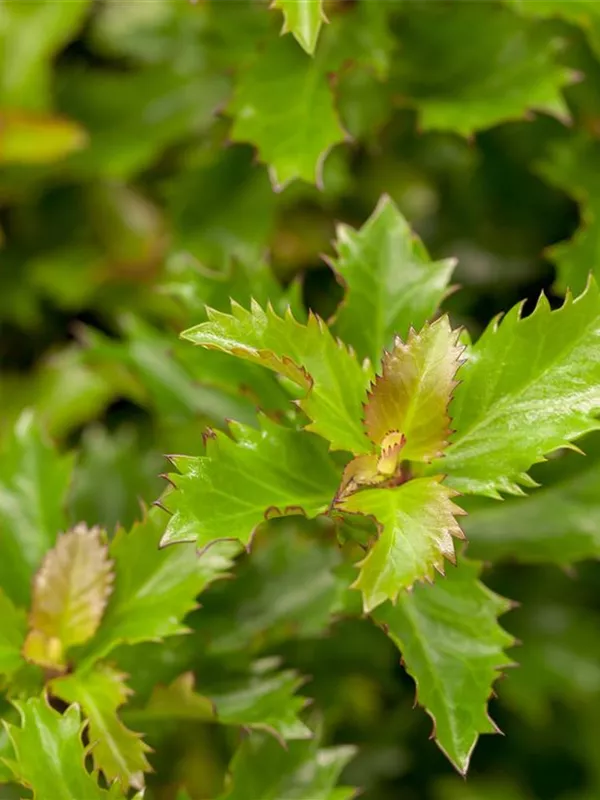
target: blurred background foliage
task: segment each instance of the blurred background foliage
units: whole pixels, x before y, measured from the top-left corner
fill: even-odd
[[[600,14],[596,0],[517,0],[486,3],[364,0],[326,2],[327,19],[312,60],[290,36],[279,37],[282,15],[258,0],[4,0],[0,5],[0,207],[1,441],[6,439],[22,407],[32,407],[61,449],[77,453],[69,504],[70,518],[108,526],[129,525],[160,492],[164,453],[200,451],[202,430],[231,418],[253,422],[258,396],[276,413],[285,398],[273,376],[179,342],[178,331],[205,318],[205,304],[226,310],[231,296],[245,305],[251,297],[330,317],[344,293],[322,255],[331,256],[336,222],[362,225],[384,192],[392,197],[435,257],[458,256],[457,291],[444,305],[475,337],[490,318],[525,297],[528,310],[543,288],[557,306],[568,287],[579,293],[592,270],[600,277]],[[343,782],[364,787],[368,800],[596,800],[600,795],[600,649],[600,573],[595,562],[564,570],[564,542],[580,528],[600,539],[600,448],[592,436],[587,461],[571,453],[539,468],[537,476],[554,494],[503,503],[472,502],[471,553],[498,563],[484,575],[489,586],[523,604],[502,621],[523,643],[513,654],[522,665],[499,684],[491,712],[507,737],[483,737],[465,784],[428,739],[432,724],[421,710],[412,710],[414,690],[386,636],[361,620],[345,619],[346,601],[335,582],[336,550],[323,547],[314,526],[285,522],[285,535],[260,535],[253,554],[239,559],[235,581],[218,582],[205,594],[190,637],[131,648],[119,659],[140,699],[187,668],[206,679],[271,654],[313,679],[307,690],[322,717],[326,744],[358,742],[360,752],[344,771]],[[193,799],[218,793],[236,736],[197,722],[150,731],[155,773],[149,780],[148,797],[167,800],[184,784]],[[547,553],[535,538],[553,538]]]

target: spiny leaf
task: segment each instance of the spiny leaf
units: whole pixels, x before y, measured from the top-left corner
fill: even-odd
[[[29,619],[30,630],[24,645],[23,653],[27,659],[42,666],[58,669],[66,668],[66,653],[70,647],[84,643],[92,637],[98,628],[112,588],[112,563],[107,556],[107,548],[99,528],[89,529],[82,523],[59,537],[56,546],[48,552],[40,569],[35,577],[32,607]]]
[[[381,446],[390,433],[403,435],[405,441],[401,454],[403,459],[428,462],[442,455],[448,439],[450,418],[447,409],[456,383],[455,377],[463,347],[458,345],[458,333],[451,330],[447,316],[431,324],[426,324],[418,334],[411,330],[405,345],[397,336],[392,351],[384,353],[381,376],[377,376],[369,394],[365,409],[365,426],[372,442]]]
[[[183,633],[188,630],[182,623],[183,618],[196,607],[196,596],[212,581],[226,573],[238,548],[227,542],[215,546],[200,559],[196,557],[194,545],[186,545],[160,550],[159,544],[165,528],[165,514],[154,506],[130,531],[118,530],[109,547],[109,554],[113,561],[115,577],[114,589],[97,634],[78,655],[77,660],[81,669],[88,668],[98,659],[105,656],[119,644],[158,640],[163,637]]]
[[[395,601],[403,590],[409,589],[415,582],[425,580],[431,581],[436,570],[444,575],[444,558],[456,563],[453,538],[465,538],[454,516],[465,513],[450,500],[458,494],[442,484],[440,476],[410,480],[399,487],[367,489],[350,496],[337,506],[341,511],[372,516],[378,524],[380,533],[365,559],[360,564],[360,574],[353,587],[362,590],[365,611],[370,611],[388,599]]]
[[[285,21],[282,32],[284,34],[290,32],[308,54],[313,55],[322,24],[326,21],[322,5],[322,0],[274,0],[272,7],[283,12]]]
[[[487,714],[487,703],[492,691],[492,686],[502,668],[512,664],[503,651],[514,644],[513,639],[497,624],[497,616],[510,609],[510,603],[487,589],[478,579],[480,568],[477,563],[462,559],[460,565],[430,586],[417,586],[412,593],[402,593],[396,605],[388,603],[375,611],[374,618],[400,650],[405,668],[417,684],[417,700],[427,711],[434,721],[434,735],[438,745],[462,775],[467,771],[471,754],[480,733],[492,733],[498,730]]]
[[[287,797],[296,800],[349,800],[356,795],[354,790],[335,786],[342,770],[354,755],[354,748],[348,746],[320,749],[318,736],[309,741],[291,742],[285,750],[270,737],[255,732],[243,740],[230,765],[230,778],[228,788],[217,800],[282,800]]]
[[[21,727],[5,724],[15,752],[15,758],[7,762],[14,775],[14,779],[32,791],[34,800],[71,800],[78,798],[89,800],[125,800],[116,784],[108,791],[99,787],[94,777],[87,772],[84,765],[85,752],[81,737],[83,724],[78,706],[70,706],[63,715],[52,709],[45,698],[31,698],[23,703],[14,703],[21,714]]]
[[[369,357],[373,365],[378,362],[385,347],[390,345],[395,334],[405,339],[411,327],[419,330],[434,314],[444,295],[455,264],[454,259],[432,262],[420,240],[413,234],[408,224],[392,200],[384,194],[372,215],[358,232],[347,225],[338,225],[335,245],[338,255],[332,264],[346,288],[346,294],[337,313],[333,329],[347,343],[353,346],[361,358]]]
[[[69,703],[76,703],[81,706],[88,721],[88,732],[95,769],[101,771],[110,784],[117,778],[125,791],[131,786],[140,789],[144,786],[144,772],[151,770],[145,754],[151,749],[144,743],[141,735],[130,730],[123,724],[118,715],[118,709],[126,703],[131,691],[125,683],[125,676],[106,665],[100,664],[90,671],[77,672],[51,682],[52,692]]]
[[[202,550],[220,539],[234,539],[248,547],[258,525],[270,516],[304,513],[308,516],[315,516],[326,510],[334,494],[339,477],[337,470],[328,453],[326,443],[314,435],[284,428],[263,417],[260,430],[237,424],[230,425],[234,440],[220,431],[207,439],[206,455],[198,458],[177,458],[173,461],[182,474],[169,476],[176,489],[162,498],[166,508],[173,513],[162,541],[163,545],[181,541],[195,542]]]
[[[26,633],[26,615],[24,611],[16,607],[2,589],[0,589],[0,620],[2,620],[0,627],[0,675],[10,679],[12,675],[23,663],[23,657],[21,652]]]
[[[323,162],[330,149],[345,138],[334,104],[326,73],[316,60],[309,61],[294,43],[286,38],[272,40],[266,51],[238,76],[235,94],[231,107],[234,119],[231,135],[233,141],[253,143],[257,148],[261,159],[268,164],[272,182],[276,190],[280,190],[291,181],[297,178],[320,185]]]
[[[255,675],[214,690],[208,690],[205,696],[194,691],[194,677],[192,673],[184,673],[168,687],[156,686],[147,706],[140,714],[140,718],[156,720],[171,719],[214,721],[222,724],[262,730],[276,737],[282,744],[287,740],[293,740],[311,738],[312,733],[297,716],[307,703],[307,699],[294,694],[304,681],[290,670],[277,673],[265,672],[260,663],[256,665]]]
[[[324,322],[311,314],[306,325],[299,324],[288,310],[283,318],[277,316],[270,306],[265,310],[253,302],[249,312],[233,302],[231,315],[209,310],[209,321],[183,332],[182,337],[197,345],[220,350],[264,366],[292,380],[308,393],[299,404],[312,421],[306,430],[311,430],[329,440],[333,449],[341,449],[359,453],[369,450],[369,444],[360,422],[363,401],[370,374],[360,366],[352,352],[332,336]]]
[[[584,293],[575,300],[569,295],[560,309],[552,312],[547,299],[542,295],[533,313],[525,319],[521,317],[522,305],[514,307],[501,322],[492,322],[473,347],[468,359],[459,372],[460,383],[455,392],[450,411],[456,431],[442,461],[434,463],[431,470],[448,472],[450,483],[461,491],[497,497],[500,491],[521,493],[518,483],[533,484],[525,472],[531,465],[544,459],[544,455],[565,446],[585,433],[600,428],[600,423],[596,418],[600,408],[600,291],[592,280]]]
[[[25,411],[17,422],[0,458],[0,547],[2,554],[0,561],[0,584],[15,603],[25,605],[29,603],[31,580],[45,553],[54,545],[58,531],[67,529],[67,521],[64,506],[71,476],[73,461],[72,456],[61,456],[46,440],[32,414]]]

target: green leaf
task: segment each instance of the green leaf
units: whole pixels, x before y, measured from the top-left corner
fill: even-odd
[[[64,511],[65,499],[71,476],[73,460],[71,456],[62,456],[47,442],[30,412],[24,412],[19,419],[0,459],[0,547],[2,554],[0,561],[0,584],[11,599],[18,604],[25,605],[29,602],[31,580],[45,553],[53,546],[59,531],[67,528],[67,520]]]
[[[283,34],[290,32],[308,54],[312,55],[315,50],[320,29],[323,23],[327,21],[324,14],[322,0],[274,0],[272,8],[281,10],[284,15],[284,25],[282,30]]]
[[[15,780],[33,791],[34,800],[73,800],[77,798],[88,800],[125,800],[116,785],[108,791],[99,787],[94,777],[87,772],[84,765],[85,751],[81,738],[83,724],[78,706],[70,706],[63,715],[52,709],[45,698],[31,698],[23,703],[14,703],[21,714],[21,726],[6,725],[15,753],[15,759],[7,761],[14,775]]]
[[[444,575],[444,558],[456,563],[453,538],[465,538],[454,516],[465,513],[450,500],[458,494],[441,483],[441,476],[410,480],[399,487],[367,489],[350,496],[337,506],[343,512],[373,516],[379,528],[379,537],[360,566],[360,574],[353,587],[362,590],[365,613],[389,599],[395,601],[401,593],[418,581],[431,581],[435,570]]]
[[[247,737],[238,749],[230,765],[230,784],[218,800],[274,800],[350,800],[355,794],[355,790],[335,786],[342,770],[354,755],[354,748],[347,746],[319,749],[317,737],[305,742],[291,742],[286,750],[271,738],[261,734],[255,733]]]
[[[0,164],[43,164],[61,160],[68,154],[85,146],[87,142],[87,135],[81,126],[67,119],[51,116],[12,111],[0,113],[2,128],[0,134]]]
[[[361,425],[362,405],[370,375],[359,364],[352,352],[333,337],[323,321],[311,314],[306,325],[298,323],[289,310],[281,319],[269,305],[265,311],[254,301],[249,311],[233,302],[231,315],[209,309],[209,321],[185,331],[181,336],[197,345],[222,351],[264,366],[291,380],[307,392],[299,405],[313,421],[307,428],[329,440],[333,449],[348,450],[359,453],[369,449],[369,443]]]
[[[233,440],[221,431],[207,438],[206,455],[198,458],[178,457],[173,462],[181,473],[168,476],[177,490],[166,495],[163,501],[167,509],[173,513],[162,541],[163,545],[182,541],[195,542],[202,551],[217,540],[234,539],[249,547],[256,528],[268,517],[302,513],[310,517],[325,511],[333,498],[339,479],[338,472],[328,453],[325,442],[307,433],[283,428],[262,416],[261,430],[230,423]]]
[[[492,733],[498,730],[487,714],[487,703],[492,691],[492,686],[502,668],[512,664],[503,651],[513,645],[513,639],[497,624],[497,616],[510,609],[510,603],[487,589],[478,579],[480,569],[479,564],[462,559],[458,568],[450,570],[444,579],[438,579],[432,586],[417,586],[412,593],[403,593],[394,607],[389,603],[377,610],[373,617],[401,651],[404,666],[417,685],[417,699],[434,721],[434,736],[439,747],[463,775],[467,771],[471,754],[480,733]]]
[[[165,526],[164,512],[157,508],[151,508],[145,515],[144,520],[135,524],[129,533],[119,528],[109,547],[109,555],[113,561],[115,578],[113,591],[97,634],[80,653],[77,660],[82,670],[110,652],[119,644],[158,640],[163,637],[184,633],[187,629],[182,623],[183,618],[196,607],[196,597],[209,583],[225,573],[231,566],[231,557],[236,553],[236,547],[227,542],[215,547],[201,559],[197,558],[194,546],[186,545],[160,550],[159,545]]]
[[[433,464],[432,470],[448,472],[450,484],[460,491],[499,497],[499,491],[522,493],[518,483],[533,484],[525,472],[531,465],[544,459],[544,455],[562,447],[587,432],[600,428],[596,415],[600,410],[600,293],[594,281],[576,301],[569,295],[560,309],[552,312],[546,296],[542,295],[533,313],[525,319],[521,317],[522,305],[515,306],[500,323],[493,321],[474,346],[458,374],[459,382],[450,409],[455,434],[442,460]]]
[[[285,38],[272,40],[267,49],[238,76],[235,94],[230,109],[234,117],[231,137],[233,141],[250,142],[256,146],[261,160],[268,164],[273,185],[277,191],[296,178],[322,185],[322,168],[326,155],[333,146],[344,139],[345,135],[340,123],[326,75],[319,63],[307,60],[294,43]]]
[[[384,348],[390,345],[396,334],[405,340],[411,327],[419,330],[434,314],[445,294],[455,263],[454,259],[432,262],[420,240],[413,234],[408,224],[392,200],[384,194],[372,215],[358,232],[346,224],[338,226],[336,240],[337,259],[331,263],[346,288],[346,294],[337,313],[333,329],[346,343],[353,346],[361,358],[369,357],[373,364],[378,363]]]
[[[562,291],[569,289],[576,294],[584,290],[590,274],[600,281],[600,181],[598,177],[598,167],[600,163],[600,145],[590,137],[580,134],[553,145],[537,169],[550,183],[567,192],[576,199],[580,206],[581,224],[573,237],[550,247],[547,252],[557,267],[557,288]]]
[[[390,434],[399,435],[405,440],[401,452],[402,459],[429,462],[443,453],[450,433],[448,407],[456,383],[455,376],[461,361],[460,357],[464,348],[458,345],[458,331],[452,331],[447,317],[443,317],[431,324],[426,324],[418,334],[411,329],[406,344],[397,336],[392,351],[384,353],[381,374],[377,376],[370,390],[364,412],[365,426],[372,442],[383,446]]]
[[[396,88],[412,99],[419,112],[421,129],[451,131],[467,136],[502,122],[525,117],[530,110],[541,111],[568,120],[569,113],[560,88],[572,79],[570,72],[557,63],[556,56],[561,43],[533,23],[529,23],[498,4],[446,6],[442,4],[406,3],[401,19],[400,40],[403,58],[397,60]]]
[[[156,686],[147,706],[140,714],[140,719],[163,720],[189,720],[214,721],[225,725],[240,726],[269,733],[279,740],[282,745],[288,740],[312,738],[312,732],[297,716],[307,703],[307,699],[294,694],[304,681],[291,671],[275,673],[267,671],[259,662],[255,666],[255,674],[242,681],[230,682],[212,691],[207,689],[204,695],[194,691],[194,677],[192,673],[186,673],[180,676],[168,687]]]
[[[0,589],[0,618],[2,622],[0,629],[0,675],[9,679],[23,664],[23,660],[21,652],[26,632],[26,615],[24,611],[15,607],[10,598]]]
[[[500,504],[487,505],[470,511],[464,525],[470,541],[470,551],[475,557],[495,561],[508,558],[527,563],[552,563],[568,565],[580,560],[600,558],[600,498],[598,490],[600,483],[600,459],[591,457],[585,467],[574,475],[570,475],[548,487],[536,490],[529,497],[512,499]]]
[[[595,50],[597,55],[600,55],[600,10],[597,4],[589,0],[536,0],[536,2],[528,2],[528,0],[504,0],[521,15],[539,18],[557,17],[580,27],[587,33],[591,45]]]
[[[112,564],[107,555],[107,548],[103,534],[99,528],[88,529],[83,523],[59,537],[56,546],[46,554],[44,561],[34,579],[33,598],[29,621],[30,628],[23,650],[24,656],[33,663],[54,669],[63,670],[67,667],[66,652],[72,647],[88,641],[97,630],[112,589]]]
[[[88,721],[88,735],[92,747],[91,751],[95,769],[101,771],[111,784],[116,778],[126,791],[130,786],[140,789],[144,786],[144,772],[151,770],[145,754],[151,749],[144,743],[141,735],[130,730],[123,724],[117,713],[120,706],[126,703],[131,691],[125,683],[125,676],[106,665],[97,665],[94,669],[82,673],[76,672],[52,682],[52,692],[70,704],[75,703],[80,704]]]

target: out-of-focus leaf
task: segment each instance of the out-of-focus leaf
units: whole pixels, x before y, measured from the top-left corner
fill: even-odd
[[[85,146],[87,139],[84,129],[75,122],[65,119],[47,116],[35,116],[21,112],[0,112],[0,164],[44,164],[60,160],[70,153]]]
[[[598,55],[600,55],[600,11],[597,4],[588,0],[537,0],[533,3],[526,0],[504,0],[517,11],[524,16],[528,16],[544,18],[553,17],[561,18],[584,29],[588,36],[590,43]]]
[[[249,142],[257,147],[261,160],[268,164],[272,182],[276,189],[280,189],[296,178],[320,185],[323,162],[330,149],[345,138],[340,124],[326,76],[316,61],[309,62],[297,46],[287,38],[273,39],[264,53],[238,77],[234,98],[230,108],[234,118],[231,136],[234,141]]]
[[[311,314],[306,325],[298,324],[290,312],[280,319],[270,306],[265,311],[255,302],[249,311],[233,303],[231,315],[209,309],[209,321],[183,332],[182,337],[197,345],[223,351],[266,367],[288,378],[307,392],[299,405],[313,421],[306,429],[319,434],[331,442],[332,448],[362,453],[371,448],[361,424],[362,408],[370,373],[362,368],[351,351],[333,337],[323,321]]]
[[[0,50],[3,55],[3,65],[0,77],[0,106],[33,110],[44,110],[49,107],[51,95],[51,71],[55,55],[71,38],[81,26],[89,6],[89,0],[74,0],[58,3],[51,0],[36,0],[36,2],[3,2],[0,16]],[[43,148],[45,144],[41,140],[38,147]]]
[[[523,118],[531,110],[546,112],[563,119],[569,119],[567,106],[561,95],[561,87],[570,81],[569,71],[557,63],[555,56],[559,43],[502,6],[489,3],[473,6],[462,4],[450,7],[438,4],[410,2],[405,4],[400,38],[403,57],[397,61],[396,85],[408,95],[419,110],[421,127],[427,130],[446,130],[466,135],[508,120]]]
[[[9,678],[22,666],[23,662],[21,651],[26,633],[26,616],[25,611],[16,607],[5,593],[0,588],[0,618],[2,622],[0,626],[0,675]]]
[[[24,656],[30,661],[45,667],[61,670],[66,667],[66,652],[72,647],[88,641],[97,630],[112,588],[113,572],[103,535],[99,528],[88,529],[85,525],[81,524],[66,533],[60,535],[54,548],[48,552],[34,579],[32,607],[29,619],[29,631],[23,650]]]
[[[193,673],[186,673],[177,678],[170,686],[156,686],[146,707],[134,716],[141,720],[190,720],[213,721],[226,725],[262,730],[274,736],[282,743],[288,740],[312,738],[312,732],[297,716],[307,703],[307,699],[294,694],[304,681],[291,671],[267,672],[257,662],[255,674],[244,680],[226,683],[220,688],[201,694],[195,691]]]
[[[218,540],[234,539],[249,547],[256,528],[269,517],[301,513],[311,517],[325,511],[330,503],[339,480],[339,475],[323,441],[314,435],[281,427],[262,416],[260,430],[230,423],[233,440],[220,431],[206,441],[206,455],[198,458],[178,457],[173,460],[180,473],[169,475],[176,491],[168,493],[163,502],[172,515],[161,543],[194,542],[203,550]]]
[[[355,789],[335,787],[342,770],[354,755],[354,749],[349,746],[320,749],[317,737],[305,742],[291,742],[286,750],[270,737],[254,732],[242,742],[231,763],[229,786],[218,800],[246,800],[250,797],[256,800],[333,800],[350,800],[355,794]]]
[[[110,652],[119,644],[158,640],[163,637],[184,633],[188,629],[181,623],[186,614],[195,608],[197,595],[211,582],[228,571],[238,549],[230,543],[223,543],[215,546],[201,558],[197,557],[194,546],[185,545],[159,550],[159,544],[165,528],[164,512],[154,507],[146,513],[142,521],[135,524],[129,534],[120,528],[109,545],[109,555],[113,561],[115,578],[113,591],[97,634],[79,654],[78,661],[82,670]]]
[[[444,574],[444,558],[455,563],[454,538],[465,538],[455,517],[464,512],[450,500],[457,493],[442,484],[440,476],[410,480],[399,487],[368,489],[354,494],[338,505],[339,509],[348,513],[372,516],[379,525],[379,537],[360,566],[360,574],[353,587],[362,590],[365,611],[369,612],[388,599],[394,600],[417,581],[433,580],[434,570]]]
[[[498,497],[500,491],[520,493],[519,484],[533,485],[525,471],[548,454],[600,426],[596,416],[600,408],[600,293],[596,284],[591,282],[585,292],[575,300],[569,295],[560,309],[552,312],[548,301],[542,294],[533,314],[525,318],[521,317],[521,305],[515,306],[500,323],[492,322],[474,346],[458,374],[459,383],[450,406],[452,424],[456,431],[442,460],[435,462],[432,469],[448,472],[450,484],[461,491]]]
[[[290,32],[308,54],[312,55],[315,49],[320,29],[326,19],[323,11],[322,0],[275,0],[272,7],[282,11],[284,15],[284,25],[282,30],[283,34]]]
[[[6,442],[0,463],[0,547],[2,551],[0,562],[0,584],[9,597],[18,604],[26,605],[29,601],[31,580],[44,555],[54,544],[58,532],[67,528],[67,522],[64,506],[70,479],[73,461],[71,456],[59,454],[46,440],[30,412],[24,412],[15,425],[12,437]]]
[[[123,724],[118,715],[118,709],[126,703],[131,692],[125,682],[125,676],[106,665],[97,665],[94,669],[82,673],[76,672],[52,682],[52,692],[70,704],[75,703],[81,706],[88,721],[87,731],[92,748],[91,752],[95,769],[101,771],[111,784],[116,778],[125,790],[132,786],[139,789],[144,785],[144,772],[151,770],[145,754],[151,749],[144,743],[141,735],[130,730]]]
[[[396,605],[387,604],[376,611],[373,618],[400,649],[405,667],[417,684],[417,699],[434,721],[433,735],[438,745],[458,770],[463,774],[467,771],[471,754],[480,734],[497,732],[497,728],[488,715],[487,704],[493,685],[502,668],[512,664],[503,651],[513,645],[513,639],[497,624],[497,617],[510,608],[510,603],[487,589],[478,579],[480,568],[477,563],[461,559],[461,564],[431,586],[417,586],[413,592],[400,594]]]
[[[15,752],[15,759],[6,760],[14,775],[14,779],[32,791],[34,800],[71,800],[77,798],[88,800],[124,800],[124,796],[116,783],[109,791],[98,787],[95,776],[88,773],[84,767],[85,751],[81,736],[83,724],[78,706],[70,706],[62,716],[48,705],[46,697],[30,699],[23,703],[15,703],[21,715],[21,726],[8,725],[7,729]]]
[[[345,342],[353,346],[360,357],[369,357],[374,365],[378,363],[384,349],[392,342],[394,334],[406,339],[411,327],[418,330],[432,317],[444,295],[455,264],[453,259],[432,262],[420,240],[413,234],[406,221],[392,200],[385,195],[365,225],[358,232],[345,224],[337,228],[336,247],[338,255],[333,265],[346,288],[346,295],[336,316],[334,330]]]

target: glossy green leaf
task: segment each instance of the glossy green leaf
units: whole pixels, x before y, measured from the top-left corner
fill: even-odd
[[[67,668],[66,653],[71,647],[85,643],[93,636],[99,625],[112,589],[113,576],[112,563],[107,554],[107,546],[103,532],[97,528],[88,529],[83,523],[60,536],[54,548],[48,551],[41,566],[34,579],[32,604],[29,619],[30,629],[22,652],[28,660],[36,664],[61,671]]]
[[[117,779],[125,790],[132,786],[139,789],[144,786],[144,772],[151,770],[145,754],[150,750],[139,734],[130,730],[123,724],[118,715],[119,708],[126,703],[131,691],[125,683],[125,676],[106,665],[97,665],[94,669],[82,673],[76,672],[52,682],[52,692],[70,704],[77,703],[82,709],[88,721],[87,733],[92,747],[91,751],[95,769],[101,771],[110,783]]]
[[[218,800],[246,800],[251,797],[255,800],[351,800],[355,795],[354,789],[335,787],[342,770],[354,755],[354,749],[348,746],[320,749],[317,737],[305,742],[291,742],[286,750],[270,737],[255,732],[246,738],[238,749],[230,765],[230,778],[228,787]]]
[[[120,528],[110,544],[109,553],[114,565],[114,588],[97,634],[80,653],[78,659],[81,669],[86,668],[121,644],[156,640],[161,638],[186,632],[187,628],[183,624],[183,618],[196,607],[196,597],[209,583],[229,571],[236,548],[228,542],[214,547],[202,559],[196,558],[195,547],[186,545],[160,550],[159,545],[166,523],[164,512],[157,508],[151,508],[142,521],[134,525],[129,533]]]
[[[572,476],[567,473],[564,478],[548,487],[535,490],[529,497],[513,499],[473,510],[465,520],[465,528],[471,543],[470,550],[476,557],[495,561],[506,557],[527,563],[554,563],[566,565],[585,559],[596,559],[600,557],[600,498],[598,490],[600,483],[600,461],[592,456],[581,471]]]
[[[390,345],[395,335],[406,338],[411,327],[419,330],[434,314],[445,294],[455,263],[452,259],[432,262],[420,240],[416,237],[393,201],[384,195],[372,215],[358,232],[346,224],[338,226],[336,240],[337,258],[332,263],[347,291],[337,313],[333,329],[347,343],[353,346],[360,357],[369,357],[374,365],[378,363],[385,348]]]
[[[292,33],[295,38],[306,52],[313,55],[322,24],[326,21],[323,9],[322,0],[274,0],[273,8],[281,10],[284,15],[284,25],[281,33]]]
[[[326,75],[317,61],[308,61],[296,44],[287,38],[273,39],[264,53],[238,76],[234,97],[230,110],[234,117],[231,136],[234,141],[249,142],[257,147],[260,158],[268,165],[273,185],[277,191],[296,178],[320,185],[322,181],[322,168],[325,157],[332,147],[343,140],[345,135],[340,123]]]
[[[411,329],[405,344],[398,336],[391,351],[384,353],[380,375],[376,377],[369,392],[364,411],[365,426],[372,443],[384,446],[391,434],[404,440],[400,455],[403,459],[429,462],[441,456],[448,443],[450,420],[448,408],[456,382],[455,378],[464,348],[458,344],[458,332],[452,330],[447,316],[427,325],[418,333]]]
[[[205,456],[197,458],[176,457],[174,463],[181,473],[169,475],[176,491],[168,493],[162,501],[172,514],[162,541],[163,545],[175,542],[195,542],[202,551],[217,540],[233,539],[248,547],[256,529],[268,517],[302,513],[310,517],[326,511],[335,493],[339,475],[328,453],[326,444],[316,436],[284,428],[263,417],[260,430],[232,423],[230,427],[234,440],[220,432],[208,437]]]
[[[0,676],[8,678],[22,666],[23,660],[21,652],[26,632],[26,615],[24,609],[18,609],[7,595],[0,588],[0,617],[2,623],[0,627]]]
[[[332,448],[361,453],[369,449],[369,443],[361,424],[362,406],[370,374],[362,368],[351,351],[333,337],[323,321],[311,314],[306,325],[298,324],[289,310],[282,319],[268,306],[266,311],[254,302],[249,312],[234,302],[231,315],[209,309],[209,321],[183,332],[182,337],[197,345],[223,351],[269,368],[291,380],[307,392],[300,405],[313,422],[306,429],[319,434],[331,442]]]
[[[255,666],[255,674],[246,679],[227,682],[220,688],[200,694],[194,688],[194,677],[192,673],[184,673],[169,686],[156,686],[147,706],[138,715],[140,720],[189,720],[214,721],[222,724],[264,731],[274,736],[283,744],[287,740],[307,739],[312,737],[312,733],[300,719],[299,714],[307,703],[307,699],[295,694],[304,681],[291,671],[273,672],[267,670],[259,662]]]
[[[519,483],[531,484],[525,471],[547,454],[600,427],[596,416],[600,410],[600,294],[596,284],[591,282],[585,292],[575,300],[569,295],[560,309],[551,312],[547,298],[542,295],[533,314],[521,318],[521,306],[515,306],[500,323],[493,321],[474,346],[458,375],[460,381],[449,409],[455,433],[443,459],[433,465],[433,469],[449,473],[449,483],[461,491],[497,497],[500,491],[519,493]]]
[[[426,130],[452,131],[466,136],[506,121],[523,118],[533,110],[552,114],[561,119],[569,119],[568,110],[560,89],[573,78],[556,58],[560,42],[498,4],[459,5],[451,8],[441,4],[409,2],[404,5],[401,32],[402,59],[397,62],[396,84],[418,109],[421,127]]]
[[[434,569],[444,575],[444,558],[455,563],[454,538],[465,538],[455,517],[465,513],[450,500],[457,494],[441,483],[441,476],[411,480],[398,487],[367,489],[351,496],[339,504],[338,508],[345,512],[373,517],[379,528],[379,537],[373,544],[365,559],[360,563],[360,574],[353,587],[362,590],[365,612],[370,611],[389,599],[395,601],[403,591],[412,587],[415,582],[433,579]]]
[[[450,570],[445,578],[438,578],[433,585],[416,587],[412,593],[403,593],[394,607],[389,603],[375,611],[374,618],[401,651],[404,666],[417,685],[417,700],[434,720],[433,734],[437,744],[461,773],[466,773],[471,755],[480,733],[494,733],[498,730],[488,715],[487,706],[493,684],[503,668],[512,664],[503,650],[513,645],[513,639],[497,624],[497,617],[509,609],[509,602],[488,590],[478,579],[480,568],[476,563],[462,559],[459,567]]]
[[[29,601],[31,580],[44,555],[54,544],[58,532],[67,528],[67,522],[64,506],[70,480],[73,460],[70,456],[60,454],[48,443],[31,413],[25,411],[16,423],[11,437],[5,446],[0,463],[0,547],[2,554],[0,561],[0,584],[9,597],[18,604],[26,605]]]
[[[32,791],[34,800],[71,800],[78,798],[89,800],[124,800],[124,796],[116,785],[107,790],[98,787],[95,776],[88,773],[84,767],[85,751],[81,736],[83,725],[78,706],[70,706],[63,715],[51,708],[45,698],[32,698],[22,703],[15,703],[21,715],[21,726],[8,725],[7,729],[15,752],[15,758],[7,761],[14,775],[14,779]]]

